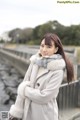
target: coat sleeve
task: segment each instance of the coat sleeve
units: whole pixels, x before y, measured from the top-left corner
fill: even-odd
[[[30,64],[24,77],[23,81],[27,81],[25,80],[29,81],[30,75],[32,69],[33,63],[30,63]]]
[[[60,85],[61,85],[63,78],[63,70],[59,70],[55,71],[53,75],[50,79],[47,85],[46,84],[46,88],[40,91],[39,89],[35,89],[30,87],[26,87],[25,90],[25,96],[27,97],[34,102],[38,103],[39,104],[43,104],[47,103],[52,99],[57,97]]]
[[[17,94],[18,94],[24,98],[24,90],[26,86],[30,86],[30,77],[33,64],[31,62],[26,73],[23,80],[19,85],[17,90]]]

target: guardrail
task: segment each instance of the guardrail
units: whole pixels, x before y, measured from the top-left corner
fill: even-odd
[[[31,55],[32,57],[33,53],[29,51],[24,52],[15,50],[3,48],[2,50],[3,50],[12,54],[25,58],[25,59],[29,59],[30,57]]]
[[[25,57],[27,53],[33,55],[31,54],[35,54],[35,52],[33,51],[27,51],[26,49],[26,52],[19,51],[12,49],[8,49],[10,48],[6,49],[8,48],[1,48],[11,53],[22,56],[24,54]],[[75,48],[70,48],[72,49],[68,48],[69,49],[65,48],[64,47],[64,51],[68,53],[73,54],[75,57],[77,54]],[[35,49],[36,47],[36,52],[39,48],[39,46],[30,46],[26,48],[31,49]]]
[[[69,109],[74,108],[80,106],[80,102],[79,104],[80,98],[80,80],[77,80],[68,84],[66,83],[67,84],[62,84],[60,88],[60,90],[57,101],[58,101],[58,105],[60,110]]]

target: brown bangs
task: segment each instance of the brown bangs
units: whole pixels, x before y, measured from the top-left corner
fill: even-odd
[[[46,45],[52,46],[52,38],[49,36],[44,36],[45,44]]]

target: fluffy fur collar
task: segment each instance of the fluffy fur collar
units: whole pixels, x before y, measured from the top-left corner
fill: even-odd
[[[30,59],[30,61],[34,63],[34,64],[38,64],[36,65],[49,69],[47,70],[52,70],[52,71],[56,70],[60,70],[65,69],[65,67],[66,65],[64,60],[61,55],[58,54],[57,56],[57,54],[49,57],[48,56],[44,58],[43,59],[40,55],[39,57],[39,54],[37,54],[33,55]],[[43,60],[44,60],[44,61],[43,62]],[[38,63],[38,61],[39,61],[39,62]]]

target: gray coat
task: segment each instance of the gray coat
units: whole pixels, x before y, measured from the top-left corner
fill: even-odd
[[[39,67],[38,72],[37,69],[35,70],[33,70],[33,75],[32,79],[36,73],[37,77],[36,75],[36,81],[34,85],[34,88],[30,87],[25,87],[25,92],[24,90],[25,97],[25,101],[27,101],[27,98],[31,101],[30,102],[28,110],[27,116],[25,115],[26,113],[27,106],[27,102],[24,105],[24,116],[26,116],[26,118],[22,120],[58,120],[58,108],[56,100],[59,90],[59,88],[61,84],[63,79],[63,75],[65,66],[65,63],[63,59],[59,59],[59,60],[52,61],[47,64],[47,68]],[[24,79],[25,82],[23,83],[25,84],[27,78],[28,80],[29,76],[32,73],[30,73],[33,66],[38,67],[34,65],[36,64],[31,64],[28,70]],[[22,92],[21,90],[20,92]]]

